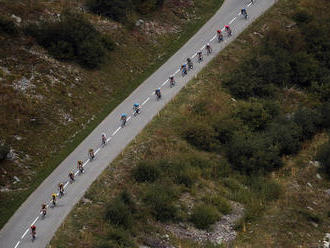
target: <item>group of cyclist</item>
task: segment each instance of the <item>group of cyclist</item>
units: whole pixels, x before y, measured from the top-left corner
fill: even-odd
[[[56,205],[57,196],[58,194],[61,198],[64,194],[64,184],[59,182],[58,186],[59,194],[53,193],[51,196],[51,202],[53,207],[57,206]],[[182,76],[186,75],[188,71],[193,69],[193,63],[191,59],[187,57],[187,63],[181,66]],[[135,116],[141,113],[141,107],[139,103],[133,103],[133,112],[134,116]],[[44,202],[41,206],[41,211],[42,217],[45,217],[47,213],[47,209],[48,205]],[[80,173],[84,173],[84,168],[82,160],[77,160],[77,168]],[[120,119],[122,123],[121,126],[124,127],[127,121],[127,114],[123,113]],[[31,229],[32,241],[36,238],[36,226],[32,224]],[[223,41],[224,39],[223,35],[221,30],[217,30],[217,37],[219,42]],[[88,154],[89,159],[92,160],[96,157],[93,149],[89,149]],[[75,180],[75,175],[71,170],[68,175],[70,183],[73,183]],[[197,52],[197,56],[198,62],[203,62],[203,55],[202,50]],[[176,81],[175,83],[174,74],[169,77],[170,88],[171,87],[175,86]],[[161,100],[161,92],[159,87],[154,92],[157,100]],[[232,34],[232,31],[229,25],[225,25],[225,30],[229,38]],[[107,144],[106,134],[102,133],[101,137],[102,145],[103,146]],[[208,42],[205,46],[208,55],[212,53],[212,48]],[[241,9],[241,14],[247,19],[247,13],[246,9]]]

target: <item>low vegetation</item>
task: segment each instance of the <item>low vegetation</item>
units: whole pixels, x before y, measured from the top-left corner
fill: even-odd
[[[162,7],[143,14],[137,11],[129,18],[129,22],[120,23],[108,18],[94,14],[86,8],[85,1],[45,1],[3,0],[0,5],[0,18],[6,20],[0,29],[0,143],[6,145],[12,152],[8,159],[1,161],[0,194],[0,226],[4,225],[8,219],[33,191],[52,171],[111,111],[188,40],[213,14],[221,5],[222,1],[214,0],[194,0],[187,2],[165,1]],[[2,31],[9,26],[17,27],[17,33],[10,34]],[[144,20],[140,26],[135,26],[136,20]],[[77,25],[85,28],[78,30]],[[146,5],[150,1],[144,1]],[[84,42],[80,42],[83,36]]]
[[[73,246],[95,247],[98,243],[110,242],[113,247],[145,245],[158,248],[161,244],[174,245],[186,248],[216,246],[212,244],[195,242],[181,237],[179,232],[171,232],[171,227],[182,224],[212,231],[215,223],[224,215],[230,214],[238,203],[244,207],[244,216],[235,226],[240,235],[232,244],[241,247],[315,247],[328,229],[329,224],[328,212],[329,200],[326,191],[330,186],[329,180],[324,179],[326,174],[318,171],[317,164],[313,160],[320,146],[326,143],[317,156],[324,170],[328,167],[328,137],[326,133],[329,126],[328,109],[328,96],[316,88],[327,89],[329,82],[320,71],[328,71],[328,26],[324,25],[328,19],[330,5],[321,0],[314,1],[302,0],[298,2],[281,0],[273,8],[220,54],[214,61],[183,89],[178,96],[152,122],[111,166],[112,170],[106,170],[97,182],[93,184],[85,196],[95,203],[88,205],[80,202],[63,227],[59,229],[50,245],[60,247]],[[135,212],[120,199],[123,188],[134,200]],[[112,218],[106,213],[109,209],[115,214],[118,208],[123,208],[130,221],[122,216]],[[303,30],[314,27],[322,33],[313,37]],[[131,223],[124,232],[122,225],[127,222]],[[78,238],[75,233],[80,233],[85,239]],[[109,236],[113,232],[122,234]]]
[[[148,14],[153,11],[163,6],[165,0],[115,0],[111,1],[103,0],[87,0],[87,4],[90,10],[95,13],[99,14],[112,19],[116,21],[124,22],[128,20],[130,15],[135,11],[141,14]]]
[[[112,50],[114,46],[113,42],[107,37],[103,35],[82,15],[78,13],[66,11],[67,12],[62,13],[58,21],[51,21],[38,24],[31,24],[26,27],[26,33],[36,38],[37,42],[42,46],[46,48],[51,55],[58,59],[66,61],[74,61],[88,68],[94,68],[102,64],[105,59],[107,50]]]

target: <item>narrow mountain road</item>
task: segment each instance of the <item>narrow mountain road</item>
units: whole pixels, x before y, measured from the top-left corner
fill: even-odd
[[[120,104],[98,126],[44,181],[29,197],[20,207],[0,232],[0,248],[37,247],[46,247],[58,228],[75,205],[81,198],[92,183],[102,172],[152,119],[180,90],[193,77],[230,42],[236,38],[247,26],[274,4],[277,0],[255,0],[253,5],[249,0],[226,0],[222,6],[212,18],[178,51]],[[48,208],[46,217],[42,218],[39,212],[43,202],[50,203],[50,194],[58,192],[57,185],[62,181],[65,185],[65,195],[57,200],[56,208]],[[72,183],[67,182],[69,171],[77,171],[76,166],[77,160],[83,160],[85,171],[83,175],[76,174],[76,180]],[[185,61],[187,57],[193,57],[194,68],[183,78],[178,69]],[[229,24],[233,32],[231,37],[224,36],[224,42],[218,43],[216,36],[216,30],[220,29]],[[132,107],[135,102],[142,104],[142,113],[134,117],[132,113]],[[29,228],[33,223],[37,228],[37,238],[32,242]],[[128,119],[127,124],[124,128],[120,128],[120,117],[122,113],[127,113]],[[90,148],[94,149],[97,157],[89,163],[87,153]],[[204,61],[198,64],[196,52],[203,48]],[[171,74],[175,74],[176,85],[170,89],[168,79]],[[109,142],[103,147],[101,145],[101,133],[106,133]],[[156,88],[161,88],[162,98],[158,101],[153,93]],[[206,55],[205,45],[209,42],[213,50],[212,54]],[[246,8],[249,16],[247,20],[239,13],[242,8]]]

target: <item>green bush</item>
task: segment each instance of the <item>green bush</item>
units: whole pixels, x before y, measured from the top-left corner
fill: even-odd
[[[299,23],[309,23],[313,18],[313,16],[308,13],[308,12],[304,10],[299,10],[301,11],[296,12],[293,17],[294,20]]]
[[[300,108],[295,112],[294,116],[294,120],[297,125],[301,127],[302,131],[302,136],[304,140],[309,139],[311,139],[314,134],[318,131],[321,125],[321,121],[322,121],[320,114],[316,111],[312,109],[306,108]]]
[[[177,208],[173,203],[176,198],[176,193],[173,188],[167,185],[152,185],[147,191],[145,194],[144,199],[145,204],[146,202],[146,207],[150,208],[152,215],[158,220],[163,222],[175,219],[177,215]]]
[[[238,121],[231,118],[229,119],[217,119],[213,124],[216,134],[216,139],[222,144],[227,144],[231,142],[235,132],[242,128],[242,127]]]
[[[8,145],[4,144],[1,144],[0,142],[0,162],[6,159],[8,154],[10,151],[10,149]]]
[[[255,101],[251,101],[249,102],[242,102],[236,110],[234,114],[234,116],[242,120],[244,124],[251,128],[251,130],[255,131],[264,129],[267,125],[275,116],[278,112],[274,103],[272,108],[270,104],[264,105],[263,103]]]
[[[144,162],[140,162],[133,171],[133,176],[137,182],[153,182],[159,178],[160,174],[160,169],[152,162],[142,161]]]
[[[17,34],[18,30],[17,26],[16,25],[13,21],[6,17],[2,16],[0,16],[0,33],[4,33],[12,35]]]
[[[229,161],[234,169],[245,173],[250,174],[258,172],[268,172],[278,168],[282,166],[282,161],[278,149],[274,146],[270,140],[266,139],[260,135],[254,135],[249,137],[245,137],[239,134],[234,136],[233,140],[227,148],[226,153]]]
[[[264,202],[273,201],[278,199],[281,193],[282,192],[281,187],[278,183],[268,178],[256,176],[252,178],[248,178],[248,182],[246,184],[250,189],[253,193],[255,193],[258,198]]]
[[[265,135],[269,137],[272,141],[274,145],[278,147],[279,150],[281,155],[283,154],[288,155],[297,153],[300,150],[302,137],[302,129],[295,122],[288,120],[285,119],[280,121],[272,123],[267,130],[266,134]]]
[[[217,221],[218,221],[221,216],[218,212],[215,207],[214,207],[210,205],[202,204],[194,207],[192,211],[191,217],[191,221],[197,228],[202,229],[206,229],[208,228]]]
[[[214,129],[209,125],[206,124],[208,123],[194,122],[190,122],[190,123],[186,125],[183,129],[182,134],[185,139],[192,145],[198,148],[203,150],[208,151],[214,150],[217,146],[216,134]]]
[[[176,173],[175,178],[175,183],[184,185],[189,188],[193,185],[197,178],[197,173],[198,173],[196,169],[193,169],[189,168],[187,169],[181,170]]]
[[[106,0],[90,0],[86,2],[88,6],[91,11],[97,14],[102,15],[117,21],[121,21],[126,17],[127,13],[132,7],[132,1],[130,0],[110,0],[112,1]]]
[[[214,206],[215,207],[216,207],[219,212],[225,215],[229,214],[231,212],[232,208],[229,202],[224,198],[220,196],[214,195],[210,195],[206,196],[202,199],[205,204]]]
[[[39,25],[33,24],[30,25],[25,28],[26,33],[36,38],[37,42],[42,46],[46,48],[51,55],[58,59],[63,60],[74,61],[88,68],[94,68],[100,65],[105,60],[105,51],[114,48],[109,37],[105,37],[99,32],[95,28],[89,21],[80,14],[66,11],[67,12],[62,13],[60,20],[55,22],[44,22]]]
[[[320,163],[324,172],[326,173],[329,178],[330,178],[330,142],[328,142],[320,146],[320,147],[318,152],[316,158]]]
[[[124,203],[118,199],[116,199],[106,206],[106,211],[105,218],[113,225],[117,226],[121,226],[127,229],[131,227],[133,219],[132,216],[129,206],[128,206]]]
[[[108,246],[104,246],[104,248],[106,247],[111,248],[119,248],[128,247],[133,248],[137,247],[137,246],[131,238],[128,232],[127,231],[120,228],[116,229],[112,228],[108,234],[107,233],[107,238],[108,240],[106,244]]]
[[[111,19],[121,22],[126,22],[128,13],[132,11],[136,11],[142,14],[147,14],[163,6],[164,0],[110,0],[112,1],[106,0],[88,0],[87,5],[91,11],[97,14],[102,15]]]
[[[320,108],[319,107],[319,111],[321,118],[321,127],[324,128],[330,128],[330,100],[322,104]]]

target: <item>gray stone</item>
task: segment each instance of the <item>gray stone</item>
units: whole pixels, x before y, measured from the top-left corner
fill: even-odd
[[[16,19],[14,20],[18,23],[21,23],[22,22],[22,18],[17,16],[13,14],[12,13],[11,18]]]
[[[318,173],[317,172],[316,176],[320,181],[322,178],[320,174]]]
[[[13,177],[16,182],[20,182],[20,179],[16,176]]]
[[[309,181],[307,184],[308,187],[312,188],[312,185]]]

